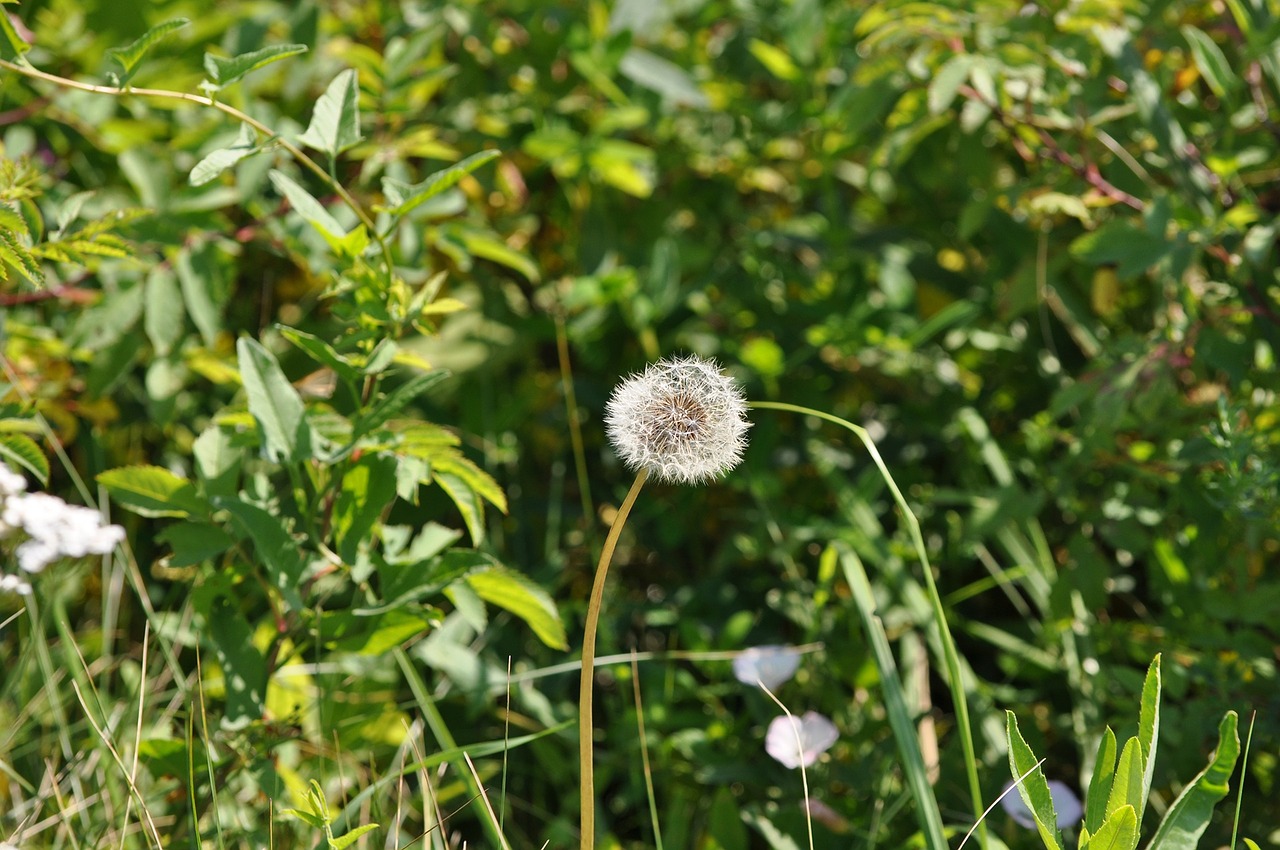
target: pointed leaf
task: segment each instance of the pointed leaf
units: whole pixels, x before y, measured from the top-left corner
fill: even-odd
[[[434,173],[418,184],[409,184],[390,178],[383,178],[383,191],[390,205],[387,211],[397,215],[403,215],[429,199],[453,187],[467,175],[500,156],[502,152],[494,150],[487,150],[473,155],[450,167]]]
[[[409,403],[445,378],[448,373],[442,369],[425,374],[415,376],[380,399],[357,421],[356,429],[357,433],[364,434],[380,426],[401,412]]]
[[[1227,795],[1229,788],[1228,781],[1233,773],[1240,750],[1240,744],[1237,732],[1237,714],[1233,711],[1226,714],[1220,724],[1218,745],[1207,766],[1182,792],[1170,807],[1151,842],[1147,850],[1195,850],[1210,820],[1214,806]]]
[[[1048,785],[1041,768],[1037,766],[1038,760],[1021,735],[1016,717],[1012,711],[1006,711],[1006,729],[1010,767],[1013,777],[1026,776],[1018,786],[1018,791],[1027,807],[1035,818],[1037,831],[1047,850],[1063,850],[1057,836],[1057,817]]]
[[[437,474],[449,474],[458,478],[474,493],[492,504],[505,514],[508,508],[505,494],[499,484],[486,472],[463,455],[451,452],[432,457],[432,473]]]
[[[1099,751],[1086,797],[1086,812],[1085,825],[1088,831],[1095,832],[1100,828],[1106,817],[1106,810],[1116,766],[1117,750],[1117,742],[1113,731],[1107,727],[1099,747]]]
[[[171,33],[186,26],[191,22],[185,18],[177,18],[160,24],[152,28],[126,47],[108,49],[105,55],[120,65],[124,72],[118,84],[123,86],[133,75],[137,67],[151,47]]]
[[[362,836],[367,833],[380,827],[378,823],[367,823],[356,827],[342,836],[333,838],[328,841],[329,847],[333,850],[344,850]]]
[[[206,53],[204,59],[204,64],[212,82],[218,87],[225,87],[237,81],[247,74],[264,66],[288,57],[306,52],[309,47],[304,44],[269,45],[261,49],[229,58],[225,58]]]
[[[259,343],[245,336],[237,341],[238,365],[247,395],[249,410],[258,424],[262,435],[262,451],[267,458],[274,461],[304,460],[310,457],[311,444],[309,427],[305,417],[305,407],[297,391],[285,377],[273,355]]]
[[[349,69],[340,73],[331,83],[317,102],[308,128],[298,139],[298,143],[314,148],[334,157],[362,140],[358,107],[359,93],[357,74],[355,70]]]
[[[20,60],[23,55],[31,49],[31,45],[21,38],[9,17],[7,13],[0,13],[0,58],[10,61]]]
[[[230,514],[233,526],[239,534],[252,540],[255,551],[266,574],[293,611],[303,608],[298,586],[306,562],[297,540],[281,519],[261,508],[233,498],[219,498],[214,500],[216,505]]]
[[[256,141],[256,136],[252,128],[242,124],[237,139],[231,147],[215,150],[206,156],[192,168],[187,181],[193,186],[200,186],[209,182],[242,160],[260,151]]]
[[[1161,655],[1157,654],[1153,659],[1145,678],[1141,696],[1139,732],[1144,767],[1140,799],[1134,803],[1140,828],[1152,781],[1155,758],[1158,745],[1159,727],[1159,712],[1161,692]]]
[[[1138,827],[1136,814],[1132,806],[1125,805],[1114,812],[1107,818],[1100,829],[1089,838],[1088,846],[1091,850],[1133,850],[1138,840],[1137,831]]]
[[[323,205],[294,180],[278,170],[272,170],[269,174],[271,182],[289,201],[295,211],[318,230],[326,239],[341,240],[346,234],[345,228],[325,209]]]
[[[359,373],[355,366],[345,357],[337,352],[331,345],[318,337],[303,331],[283,325],[275,325],[276,329],[289,341],[313,359],[317,364],[331,368],[345,381],[353,382],[358,379]]]
[[[484,523],[484,507],[478,495],[461,479],[451,474],[434,474],[434,480],[445,492],[458,508],[462,515],[473,544],[478,546],[483,542],[485,534]]]
[[[564,628],[553,601],[547,593],[521,573],[501,566],[467,575],[466,582],[476,594],[486,601],[507,610],[526,622],[542,642],[553,649],[567,649],[567,642]]]
[[[146,517],[186,517],[193,513],[198,515],[207,516],[212,510],[212,506],[197,494],[191,481],[180,477],[166,469],[156,466],[138,465],[112,469],[99,474],[96,479],[116,502],[134,512]]]
[[[186,521],[170,525],[158,534],[156,539],[169,544],[174,552],[168,563],[173,567],[183,567],[198,564],[215,557],[234,545],[235,538],[219,527],[210,524]]]
[[[1136,813],[1141,804],[1144,768],[1139,738],[1135,736],[1127,741],[1120,755],[1106,807],[1106,815],[1108,819],[1115,811],[1126,805],[1133,806]]]
[[[1216,96],[1222,98],[1239,86],[1241,82],[1222,50],[1205,32],[1189,25],[1181,27],[1181,32],[1190,45],[1197,67],[1205,81]]]

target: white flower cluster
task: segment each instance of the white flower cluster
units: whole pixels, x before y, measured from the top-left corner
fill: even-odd
[[[722,374],[716,362],[693,356],[661,360],[648,366],[643,373],[629,377],[615,389],[606,406],[607,435],[621,459],[632,469],[646,469],[661,480],[695,484],[718,477],[737,465],[747,444],[746,400],[734,379]]]
[[[23,476],[12,471],[7,465],[0,463],[0,540],[18,534],[25,537],[14,550],[18,565],[23,573],[31,574],[39,572],[52,562],[63,557],[79,558],[91,554],[107,554],[124,539],[124,530],[118,525],[103,525],[100,515],[92,509],[67,504],[63,500],[45,493],[26,493],[26,482]],[[22,573],[8,574],[0,570],[0,592],[10,592],[25,595],[31,593],[31,586]]]

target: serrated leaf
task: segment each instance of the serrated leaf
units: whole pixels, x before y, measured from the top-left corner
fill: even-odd
[[[1021,735],[1016,718],[1012,711],[1006,711],[1006,728],[1009,764],[1013,777],[1026,776],[1018,786],[1018,792],[1035,819],[1038,834],[1047,850],[1062,850],[1057,835],[1057,817],[1047,782],[1034,754]]]
[[[264,456],[276,462],[305,460],[311,456],[311,438],[309,426],[305,418],[305,406],[297,391],[285,377],[273,355],[259,343],[245,336],[237,341],[238,365],[247,396],[249,411],[257,422],[262,433],[262,448]]]
[[[1117,742],[1113,731],[1107,727],[1100,743],[1091,781],[1086,796],[1085,826],[1091,832],[1095,832],[1100,828],[1106,817],[1106,810],[1116,766],[1117,750]]]
[[[554,649],[567,649],[567,642],[564,628],[552,599],[537,585],[521,573],[504,567],[497,566],[490,569],[471,573],[466,578],[466,582],[475,593],[487,602],[510,612],[526,622],[543,643]]]
[[[204,59],[204,65],[211,81],[219,87],[224,87],[232,84],[251,72],[279,60],[308,51],[308,46],[303,44],[285,44],[268,46],[258,50],[228,58],[219,57],[206,52]]]
[[[299,143],[316,149],[334,157],[362,140],[358,107],[359,93],[357,72],[351,68],[340,73],[331,83],[317,102],[308,128],[298,139]]]
[[[99,474],[96,479],[120,505],[145,517],[186,517],[192,514],[206,516],[212,511],[211,505],[197,494],[192,482],[160,467],[145,465],[139,465],[112,469]]]
[[[488,150],[473,155],[450,167],[434,173],[418,184],[409,184],[390,178],[384,178],[382,182],[383,191],[390,205],[385,211],[398,215],[403,215],[429,199],[453,187],[466,176],[491,161],[501,156],[501,151]]]
[[[200,186],[209,183],[222,173],[246,158],[261,151],[256,142],[256,133],[247,125],[241,125],[237,139],[230,147],[215,150],[206,156],[191,169],[188,179],[191,186]]]
[[[1090,836],[1087,846],[1092,850],[1133,850],[1138,840],[1137,830],[1138,830],[1137,816],[1132,806],[1125,805],[1108,816],[1098,831]]]
[[[1240,750],[1236,713],[1232,711],[1226,714],[1220,724],[1218,745],[1205,768],[1182,792],[1170,807],[1150,843],[1147,850],[1195,850],[1211,818],[1214,806],[1226,796],[1229,790],[1228,782],[1234,770]]]
[[[47,486],[50,472],[48,461],[35,441],[25,435],[11,432],[0,434],[0,460],[11,466],[17,465],[30,471],[40,482],[43,486]]]
[[[16,268],[28,281],[37,285],[44,285],[44,274],[36,256],[30,248],[22,242],[17,231],[6,229],[0,229],[0,261],[3,261],[5,269],[9,266]],[[6,281],[8,277],[7,271],[5,277]]]
[[[340,240],[346,236],[346,231],[338,221],[325,209],[323,205],[294,180],[278,170],[273,170],[268,174],[274,186],[288,199],[294,210],[328,239]]]
[[[342,836],[333,838],[329,840],[329,846],[335,850],[344,850],[362,836],[367,833],[380,827],[378,823],[367,823],[356,827]]]
[[[118,84],[122,86],[132,77],[137,67],[151,47],[171,33],[189,24],[189,20],[185,18],[176,18],[153,27],[129,45],[121,48],[111,48],[106,51],[106,56],[120,65],[124,72]]]

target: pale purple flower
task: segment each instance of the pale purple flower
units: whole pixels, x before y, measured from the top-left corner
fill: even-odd
[[[1073,826],[1081,820],[1083,813],[1081,801],[1067,785],[1057,780],[1048,780],[1048,785],[1057,818],[1057,830],[1065,829]],[[1018,824],[1028,829],[1036,829],[1035,818],[1016,788],[1003,796],[1000,801],[1002,807]],[[1012,781],[1005,786],[1006,790],[1013,787]]]
[[[746,433],[750,425],[746,417],[746,400],[736,381],[722,373],[716,361],[691,356],[661,360],[648,366],[643,373],[630,376],[616,387],[606,406],[606,424],[609,440],[624,463],[632,469],[645,469],[663,481],[696,484],[719,477],[739,463],[746,446]]]
[[[838,735],[835,725],[827,718],[816,712],[810,711],[799,717],[784,715],[777,717],[771,722],[766,736],[765,747],[767,753],[788,768],[811,765],[837,741]]]
[[[763,684],[766,688],[773,690],[793,677],[800,664],[800,653],[790,647],[774,645],[765,645],[747,649],[732,660],[735,677],[741,682],[750,685]]]

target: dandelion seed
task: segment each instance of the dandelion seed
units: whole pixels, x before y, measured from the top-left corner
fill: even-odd
[[[719,477],[739,463],[747,443],[746,399],[735,381],[722,373],[716,361],[693,356],[661,360],[648,366],[643,373],[629,377],[616,388],[606,407],[606,423],[609,439],[624,463],[632,469],[644,469],[664,481],[696,484]]]
[[[816,712],[810,711],[799,717],[784,715],[778,716],[771,722],[766,736],[765,747],[767,753],[788,768],[794,769],[802,765],[809,767],[838,740],[838,732],[831,720]]]

